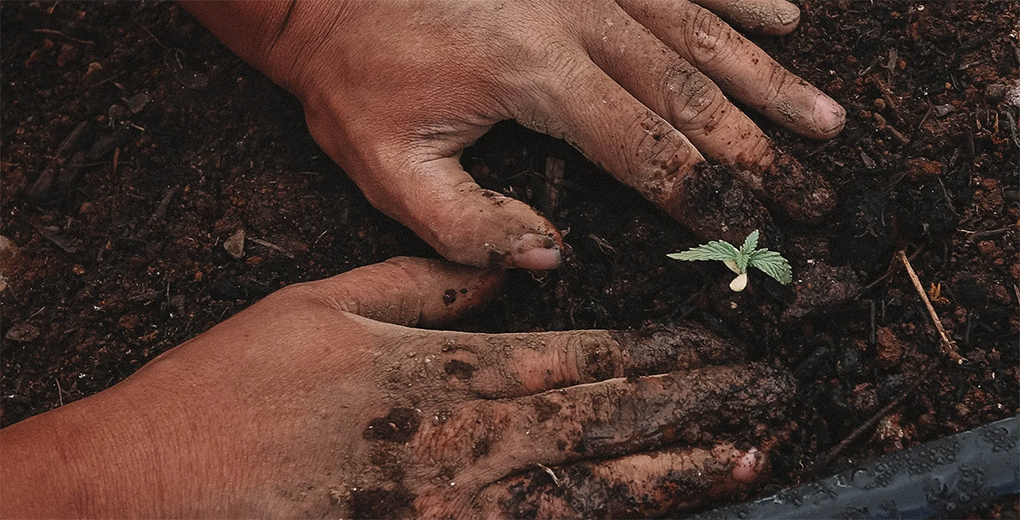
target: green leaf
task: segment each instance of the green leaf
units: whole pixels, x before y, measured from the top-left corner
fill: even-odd
[[[777,252],[771,251],[767,249],[761,249],[750,254],[749,259],[749,265],[758,269],[775,279],[780,283],[785,285],[792,281],[792,269],[788,261]]]
[[[748,256],[756,250],[759,238],[759,230],[754,230],[747,236],[744,242],[740,248],[740,253]]]
[[[751,254],[755,251],[759,237],[759,233],[758,230],[754,230],[746,237],[738,252],[738,256],[735,261],[737,265],[738,270],[737,272],[742,273],[746,272]]]
[[[680,253],[672,253],[667,255],[668,257],[676,260],[687,261],[717,260],[719,261],[728,260],[736,260],[739,255],[739,251],[732,245],[724,241],[713,241],[708,243],[688,250]]]

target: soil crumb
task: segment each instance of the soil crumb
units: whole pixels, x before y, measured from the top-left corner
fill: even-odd
[[[393,408],[386,416],[373,419],[363,433],[363,438],[371,440],[382,440],[402,444],[408,442],[417,431],[421,420],[419,415],[416,411],[406,408]]]

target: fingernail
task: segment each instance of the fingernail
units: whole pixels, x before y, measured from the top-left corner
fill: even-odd
[[[797,24],[799,21],[801,12],[798,7],[788,2],[775,2],[775,15],[777,20],[781,26],[786,27]]]
[[[735,480],[742,483],[750,483],[755,481],[760,475],[765,465],[765,458],[764,454],[760,454],[757,449],[752,447],[742,456],[737,460],[731,474]]]
[[[559,266],[562,260],[560,249],[551,236],[528,233],[513,243],[510,253],[506,258],[505,267],[511,267],[541,270],[553,269]]]
[[[813,118],[817,127],[825,136],[830,137],[835,136],[842,128],[845,122],[845,109],[829,97],[823,94],[819,94],[816,98],[813,111]]]

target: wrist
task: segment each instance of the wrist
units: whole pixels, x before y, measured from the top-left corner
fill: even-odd
[[[211,1],[201,0],[177,0],[180,4],[194,16],[235,53],[293,94],[303,98],[313,80],[314,58],[332,33],[344,31],[345,20],[349,18],[354,3],[344,0],[274,0],[260,1],[238,0]],[[342,66],[345,57],[331,54],[330,58],[331,66]]]
[[[167,382],[133,378],[101,393],[13,425],[0,432],[0,449],[3,455],[0,479],[0,518],[48,517],[53,518],[129,517],[137,518],[186,517],[225,511],[236,505],[228,498],[233,495],[224,487],[232,480],[224,473],[225,463],[210,446],[217,441],[204,426],[209,421],[195,415],[183,385],[178,393]]]
[[[135,428],[116,417],[109,417],[93,406],[95,398],[89,398],[28,419],[0,431],[0,450],[3,454],[3,464],[0,468],[0,503],[4,504],[0,516],[11,518],[49,517],[60,518],[108,516],[126,516],[131,513],[142,516],[154,516],[154,509],[146,501],[152,498],[137,492],[136,476],[153,465],[146,455]]]

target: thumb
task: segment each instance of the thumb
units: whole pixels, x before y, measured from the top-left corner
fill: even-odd
[[[504,277],[504,271],[497,269],[482,270],[455,264],[446,261],[406,257],[396,257],[385,262],[361,267],[327,279],[309,283],[304,287],[308,295],[328,306],[378,321],[407,326],[437,326],[454,321],[471,309],[490,300],[498,290]]]
[[[442,157],[421,162],[407,161],[372,173],[373,178],[364,183],[358,174],[352,175],[374,206],[406,225],[449,260],[470,266],[540,269],[553,269],[561,262],[561,238],[557,229],[527,204],[480,187],[460,165],[456,157]]]

